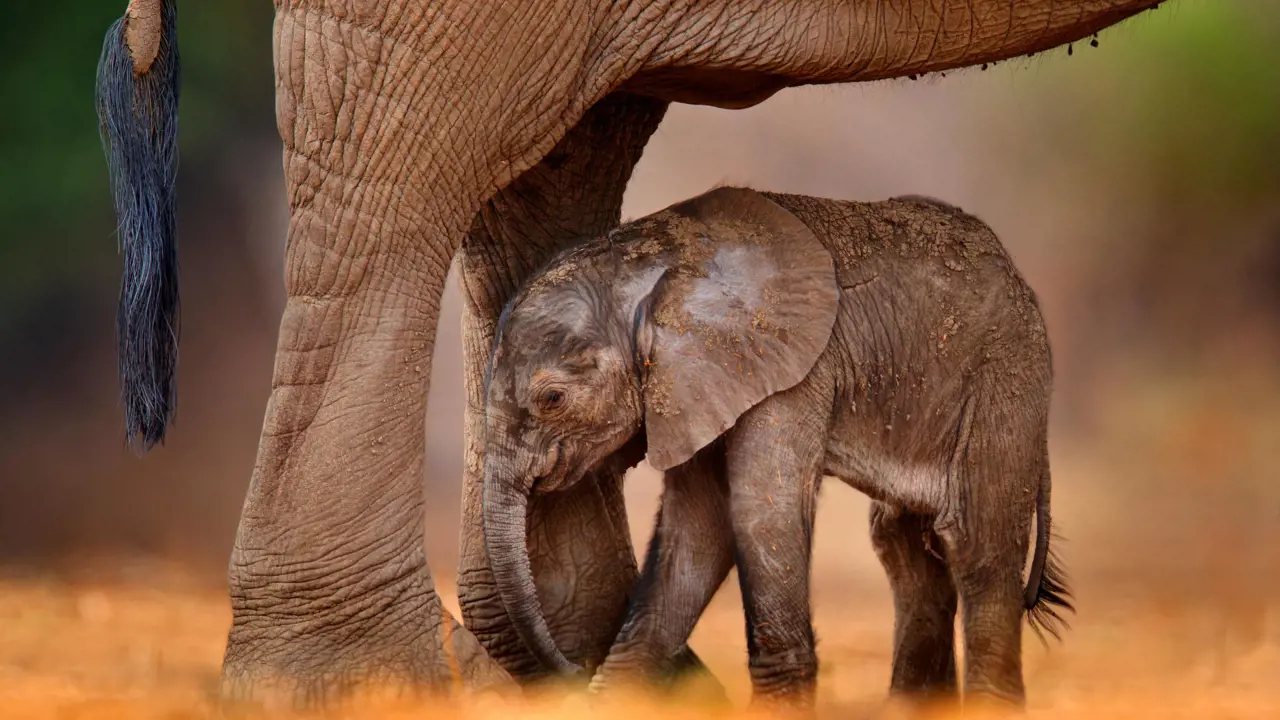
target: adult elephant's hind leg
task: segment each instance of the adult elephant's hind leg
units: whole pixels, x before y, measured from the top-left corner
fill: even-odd
[[[421,239],[373,188],[362,187],[349,224],[341,223],[342,199],[324,189],[291,216],[287,266],[289,295],[280,330],[275,371],[257,461],[244,506],[230,564],[229,579],[233,616],[223,668],[223,696],[231,700],[250,699],[275,705],[321,706],[353,689],[371,689],[380,684],[440,692],[510,679],[441,605],[425,560],[423,482],[425,400],[435,327],[447,259],[423,246],[405,254],[404,241]]]
[[[444,92],[422,63],[405,59],[430,57],[411,33],[369,28],[368,22],[340,22],[316,8],[277,2],[277,117],[282,139],[290,216],[285,262],[286,307],[281,321],[273,381],[254,472],[244,505],[229,569],[232,621],[223,668],[223,697],[294,705],[319,706],[348,692],[392,685],[398,691],[448,692],[511,679],[441,605],[424,555],[424,490],[425,402],[445,273],[476,206],[474,180],[441,171],[442,158],[462,146],[463,126],[432,123],[426,102]],[[396,37],[396,63],[389,62],[386,39]]]
[[[462,529],[458,590],[464,621],[498,662],[521,681],[534,681],[547,674],[523,645],[496,592],[485,549],[480,505],[483,476],[483,382],[499,313],[522,281],[554,254],[577,241],[605,233],[619,223],[623,193],[634,166],[665,112],[666,103],[634,95],[616,94],[597,102],[538,165],[526,172],[487,202],[476,218],[458,256],[464,299],[464,360],[467,397]],[[538,592],[556,643],[569,659],[593,670],[604,658],[623,618],[637,572],[621,488],[623,467],[602,468],[566,491],[534,498],[530,512],[529,551]],[[685,672],[706,672],[686,647],[679,656]]]
[[[947,565],[942,556],[943,545],[932,529],[932,518],[907,512],[876,502],[871,505],[870,521],[872,544],[887,574],[894,599],[895,614],[891,694],[912,700],[943,700],[957,697],[957,676],[954,638],[957,596]]]

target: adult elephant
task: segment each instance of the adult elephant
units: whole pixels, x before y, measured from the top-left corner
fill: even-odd
[[[545,673],[520,642],[495,591],[480,527],[482,379],[498,312],[521,279],[560,247],[617,223],[625,184],[670,101],[747,108],[790,86],[893,78],[1001,60],[1079,40],[1151,6],[1160,0],[656,0],[651,1],[275,0],[277,107],[291,215],[286,253],[287,300],[260,447],[229,568],[233,617],[224,664],[224,695],[259,698],[272,688],[289,701],[311,703],[372,680],[442,689],[537,678]],[[125,17],[109,32],[100,71],[99,102],[126,258],[119,327],[127,430],[147,448],[162,439],[172,408],[177,303],[172,194],[178,80],[174,0],[131,0]],[[618,628],[635,571],[617,469],[537,504],[531,509],[529,546],[537,588],[557,644],[572,661],[589,667],[599,662]],[[466,298],[467,446],[459,591],[465,629],[443,609],[423,556],[424,407],[439,305],[447,269],[460,261]]]

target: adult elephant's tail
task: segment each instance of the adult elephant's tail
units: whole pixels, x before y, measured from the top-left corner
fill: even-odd
[[[178,270],[176,252],[175,182],[178,159],[177,128],[179,93],[179,61],[176,30],[176,0],[130,0],[126,14],[108,29],[99,63],[96,92],[101,138],[109,170],[123,258],[123,275],[117,319],[119,368],[128,439],[145,450],[162,441],[174,411],[179,325]]]

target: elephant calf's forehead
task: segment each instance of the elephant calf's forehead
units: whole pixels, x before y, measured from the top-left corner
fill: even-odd
[[[594,293],[576,292],[566,285],[548,291],[532,293],[513,311],[506,334],[509,349],[528,357],[552,357],[560,354],[584,352],[603,340],[600,334],[599,319],[603,310]]]

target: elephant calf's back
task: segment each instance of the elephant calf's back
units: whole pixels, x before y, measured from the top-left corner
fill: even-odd
[[[833,254],[841,290],[841,303],[830,346],[815,371],[835,374],[837,395],[828,452],[828,471],[877,499],[908,505],[929,505],[933,499],[919,495],[950,462],[966,407],[985,403],[995,394],[1023,420],[1017,429],[1043,434],[1051,379],[1049,350],[1044,325],[1034,296],[991,229],[976,218],[942,202],[926,198],[902,198],[872,203],[843,202],[810,197],[773,194],[769,197],[808,225]]]
[[[852,352],[852,359],[865,364],[884,361],[891,354],[894,371],[932,369],[938,372],[970,374],[981,365],[1002,361],[1032,369],[1041,364],[1048,370],[1049,350],[1042,316],[1034,296],[993,231],[979,219],[941,201],[912,195],[869,204],[793,195],[766,194],[806,224],[832,254],[841,291],[841,324],[853,323],[857,332],[843,349]]]

